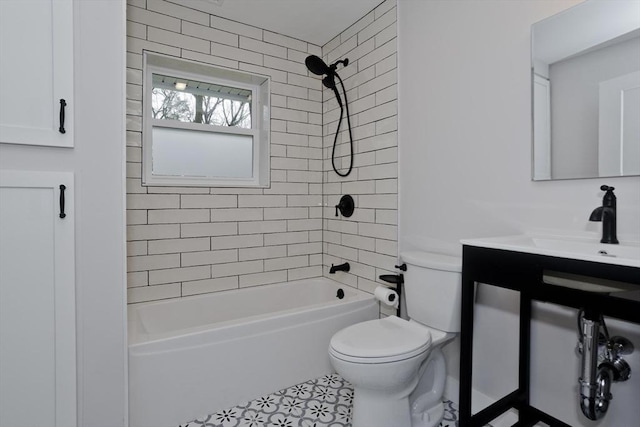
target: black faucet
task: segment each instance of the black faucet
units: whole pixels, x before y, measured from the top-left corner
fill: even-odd
[[[600,189],[606,192],[603,198],[602,205],[593,210],[589,219],[591,221],[602,221],[603,224],[602,229],[602,236],[601,243],[615,244],[619,243],[616,233],[616,206],[617,200],[615,194],[613,193],[614,187],[610,187],[606,185],[602,185]]]
[[[330,274],[335,274],[335,272],[340,271],[349,272],[350,268],[350,266],[348,262],[345,262],[345,263],[333,266],[335,265],[332,264],[329,271]]]

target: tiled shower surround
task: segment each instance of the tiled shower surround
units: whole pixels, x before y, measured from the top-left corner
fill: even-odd
[[[325,88],[323,94],[323,148],[324,170],[323,187],[324,213],[323,234],[324,274],[346,284],[373,293],[379,275],[393,271],[397,258],[397,95],[396,2],[387,0],[322,47],[323,58],[328,65],[346,57],[350,62],[346,67],[338,66],[338,73],[344,81],[350,111],[355,156],[352,171],[347,177],[339,177],[333,170],[331,157],[334,137],[340,114],[340,109],[332,90]],[[348,125],[345,117],[342,124],[336,151],[336,167],[343,174],[348,171],[350,151]],[[356,208],[351,218],[336,217],[335,207],[344,193],[353,196]],[[328,265],[349,262],[351,269],[349,273],[328,274]]]
[[[372,293],[380,269],[392,269],[396,259],[397,166],[396,105],[396,0],[387,0],[323,47],[160,0],[129,0],[127,12],[127,191],[128,303],[165,299],[327,275],[330,264],[349,261],[352,271],[329,276],[337,280]],[[143,186],[141,181],[142,107],[142,51],[147,51],[270,76],[271,82],[271,187],[260,189]],[[348,56],[350,64],[338,70],[346,85],[356,150],[354,170],[347,178],[339,178],[332,170],[330,156],[339,111],[332,92],[323,92],[320,79],[307,71],[303,60],[311,53],[331,62]],[[335,218],[335,206],[341,194],[352,194],[357,206],[352,218]],[[338,163],[346,164],[348,151],[346,119],[341,132]]]

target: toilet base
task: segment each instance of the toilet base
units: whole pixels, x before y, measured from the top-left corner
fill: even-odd
[[[354,388],[354,395],[352,419],[352,427],[412,427],[411,421],[408,396],[401,398],[390,396],[386,394],[374,393],[368,390]]]
[[[352,419],[352,427],[436,427],[444,417],[444,404],[441,402],[430,408],[424,411],[412,413],[409,408],[409,397],[393,398],[387,395],[383,395],[356,388],[354,391],[354,395]]]
[[[444,404],[441,402],[435,406],[421,413],[412,413],[412,427],[434,427],[438,425],[444,416]]]

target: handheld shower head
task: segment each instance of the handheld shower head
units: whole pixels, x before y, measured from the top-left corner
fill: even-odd
[[[322,80],[323,85],[328,88],[333,90],[336,96],[338,103],[342,108],[342,101],[336,86],[335,80],[336,72],[335,73],[336,64],[329,66],[319,57],[315,55],[310,55],[305,59],[305,63],[309,71],[317,75],[327,75]]]
[[[326,76],[322,79],[322,81],[323,85],[327,88],[331,89],[335,89],[336,87],[334,74],[330,74]]]
[[[324,78],[323,79],[322,81],[325,87],[332,89],[335,95],[338,104],[341,109],[343,106],[342,100],[336,85],[333,75],[329,75]]]

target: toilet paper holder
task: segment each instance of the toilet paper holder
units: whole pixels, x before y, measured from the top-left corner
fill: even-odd
[[[399,301],[398,300],[397,316],[401,318],[401,304],[402,286],[404,282],[404,277],[402,273],[398,274],[392,274],[380,275],[379,278],[381,281],[395,285],[395,290],[398,295]]]

